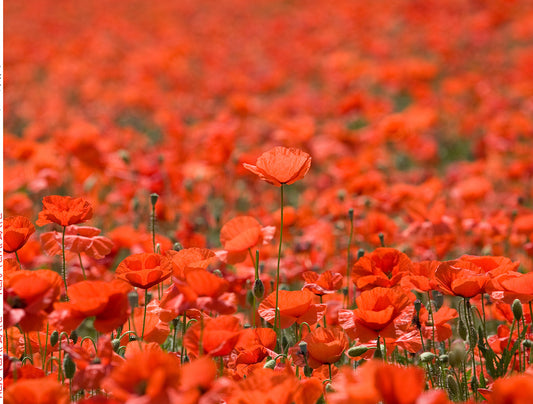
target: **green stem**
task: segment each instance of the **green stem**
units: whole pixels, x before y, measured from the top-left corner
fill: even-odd
[[[80,267],[81,267],[84,279],[85,280],[87,280],[85,269],[82,262],[81,254],[79,252],[78,254]]]
[[[351,247],[353,236],[354,218],[353,213],[353,209],[349,209],[350,228],[349,237],[347,251],[347,270],[346,274],[347,284],[347,291],[345,303],[345,308],[348,309],[350,300],[350,286],[351,264]]]
[[[280,238],[279,243],[277,264],[276,277],[276,291],[275,314],[274,329],[277,335],[278,333],[278,329],[279,311],[278,303],[279,301],[279,293],[280,271],[280,264],[282,247],[283,225],[283,218],[284,196],[284,184],[281,184],[280,191],[281,206],[280,209]]]
[[[144,340],[145,325],[146,319],[147,310],[148,298],[148,289],[145,289],[145,293],[144,300],[145,298],[144,305],[144,310],[143,319],[142,332],[141,339]]]
[[[18,253],[16,250],[15,253],[16,259],[19,265],[21,266],[21,263],[19,258]]]
[[[183,314],[182,325],[182,342],[180,356],[181,363],[183,364],[184,356],[184,340],[186,329],[187,324],[186,313],[187,311],[185,310]]]
[[[327,322],[326,313],[324,313],[323,320],[324,328],[327,328]],[[324,296],[320,295],[320,304],[323,304],[323,297]]]
[[[62,274],[64,282],[66,301],[69,301],[67,289],[66,271],[66,267],[65,246],[65,240],[66,226],[63,226],[62,237]]]

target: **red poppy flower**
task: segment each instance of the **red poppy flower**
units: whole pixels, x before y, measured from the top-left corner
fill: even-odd
[[[448,295],[459,296],[470,298],[485,292],[485,287],[490,277],[478,266],[468,261],[457,260],[444,262],[439,265],[435,273],[435,279],[437,286],[441,292]]]
[[[170,277],[172,273],[172,264],[169,259],[159,254],[151,253],[142,253],[129,256],[120,263],[115,272],[117,277],[128,282],[133,286],[143,289],[148,289]]]
[[[423,262],[413,263],[410,273],[401,278],[400,285],[407,290],[415,290],[421,292],[426,292],[431,290],[435,287],[432,285],[436,270],[440,263],[439,261],[421,261]]]
[[[339,323],[343,329],[347,332],[349,337],[353,339],[359,338],[360,342],[367,342],[377,338],[378,336],[394,338],[396,335],[394,322],[413,299],[399,287],[393,288],[381,288],[379,287],[362,292],[360,296],[356,299],[357,309],[353,310],[343,310],[339,311]]]
[[[256,174],[262,179],[278,187],[284,184],[291,184],[304,177],[311,165],[311,157],[306,153],[298,149],[281,147],[275,147],[261,155],[257,160],[256,165],[253,165],[244,163],[243,166],[247,169]]]
[[[167,321],[162,321],[160,317],[160,309],[156,300],[152,300],[147,307],[146,316],[144,319],[144,307],[138,307],[134,309],[133,317],[124,328],[123,332],[130,331],[134,331],[139,336],[141,335],[143,324],[144,322],[144,336],[143,340],[146,342],[154,342],[160,344],[164,343],[170,333],[170,329]],[[121,342],[121,345],[126,345],[128,342],[128,336],[125,336]]]
[[[488,398],[488,402],[491,404],[510,403],[524,404],[531,402],[531,398],[533,397],[533,377],[530,373],[526,375],[518,375],[508,378],[501,378],[495,381],[491,392]]]
[[[238,341],[234,348],[237,353],[235,357],[232,365],[228,365],[228,367],[233,365],[237,370],[237,374],[241,376],[249,374],[250,365],[256,364],[262,361],[268,356],[274,357],[276,354],[273,350],[275,349],[277,338],[275,331],[270,328],[249,328],[241,331]]]
[[[490,280],[487,289],[493,293],[493,298],[496,295],[505,302],[511,304],[515,299],[519,299],[523,303],[527,303],[533,301],[533,272],[531,272],[524,274],[517,272],[508,272]]]
[[[329,270],[319,275],[315,272],[311,271],[307,271],[302,274],[305,281],[305,286],[304,284],[303,289],[307,289],[316,295],[321,296],[325,294],[329,294],[334,293],[342,287],[343,279],[342,275],[338,273],[335,273]]]
[[[315,324],[324,316],[326,309],[326,304],[313,304],[314,295],[310,292],[306,290],[300,291],[291,291],[279,290],[278,303],[281,329],[286,329],[296,322],[299,324],[306,322],[311,325]],[[260,305],[258,311],[261,317],[266,321],[273,325],[275,319],[276,297],[276,293],[272,292]]]
[[[5,404],[66,404],[70,403],[70,396],[67,387],[58,382],[56,377],[51,376],[46,378],[28,379],[21,380],[11,385],[6,389],[5,396]]]
[[[65,228],[65,249],[73,253],[78,254],[85,253],[91,257],[97,259],[101,259],[110,253],[114,243],[109,239],[100,235],[101,229],[86,226],[82,227],[73,225]],[[62,241],[62,233],[54,231],[41,234],[41,242],[45,250],[48,255],[57,255],[62,253],[61,247]]]
[[[130,286],[121,281],[114,280],[110,282],[98,281],[84,281],[76,283],[69,288],[69,302],[56,304],[54,313],[50,315],[50,322],[60,329],[70,331],[76,328],[87,317],[95,317],[94,323],[94,327],[98,332],[106,333],[113,330],[126,322],[129,314],[129,303],[127,294],[130,290]]]
[[[61,278],[56,272],[49,270],[41,270],[31,271],[21,270],[13,272],[8,276],[6,276],[4,297],[5,301],[4,311],[6,315],[6,326],[9,327],[18,323],[24,332],[40,330],[43,323],[52,307],[53,303],[57,300],[60,294],[62,282]]]
[[[208,249],[202,248],[188,248],[179,251],[171,250],[167,251],[165,254],[172,262],[174,276],[180,279],[184,279],[185,273],[188,269],[206,269],[218,260],[214,252]]]
[[[378,248],[371,253],[363,256],[356,262],[352,270],[352,277],[358,289],[363,291],[377,286],[384,287],[391,287],[399,283],[400,279],[411,271],[412,265],[411,260],[404,253],[392,248]]]
[[[201,319],[188,329],[185,335],[184,340],[185,347],[190,357],[196,357],[200,356],[200,343],[204,354],[208,354],[212,356],[224,356],[229,354],[233,349],[239,338],[241,329],[238,318],[228,315],[212,318],[209,317]]]
[[[132,402],[136,401],[148,404],[171,404],[173,395],[178,392],[181,373],[181,366],[180,361],[175,355],[158,350],[149,349],[149,350],[140,351],[129,357],[119,366],[114,369],[109,376],[102,382],[102,387],[120,401],[125,402]]]
[[[320,327],[307,334],[303,339],[307,344],[307,363],[311,368],[316,369],[325,364],[331,364],[339,361],[342,355],[349,345],[349,343],[343,330],[337,327],[327,328]]]
[[[43,198],[43,209],[40,213],[36,225],[43,226],[49,223],[56,223],[62,226],[65,226],[82,223],[90,219],[94,213],[90,203],[81,198],[73,198],[69,196],[65,196],[52,195]]]
[[[21,216],[16,216],[12,217],[7,217],[4,222],[4,242],[3,247],[5,252],[12,253],[23,247],[31,235],[35,232],[35,228],[31,221],[25,217]]]

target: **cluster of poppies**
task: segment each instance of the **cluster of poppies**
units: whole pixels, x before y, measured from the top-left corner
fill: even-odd
[[[3,354],[5,398],[7,403],[276,403],[280,404],[351,403],[528,403],[533,395],[533,123],[533,10],[529,0],[368,2],[341,0],[330,3],[268,0],[117,2],[30,0],[5,4],[5,66],[6,72],[4,158],[4,273]]]

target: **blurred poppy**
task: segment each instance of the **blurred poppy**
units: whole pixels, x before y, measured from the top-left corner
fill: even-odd
[[[5,217],[4,224],[4,230],[3,247],[5,252],[12,253],[23,247],[29,238],[35,231],[35,227],[30,220],[23,216]]]
[[[227,253],[225,261],[232,264],[244,261],[251,248],[262,242],[264,243],[271,240],[275,230],[272,226],[266,227],[261,227],[260,223],[254,218],[250,216],[238,216],[225,223],[220,232],[220,240]]]
[[[413,264],[409,273],[402,277],[400,283],[403,288],[407,290],[415,290],[421,292],[426,292],[431,290],[435,287],[433,285],[435,272],[440,263],[439,261],[421,261]]]
[[[22,270],[13,272],[5,278],[4,309],[6,326],[9,327],[18,323],[24,332],[40,330],[42,325],[46,318],[54,303],[59,297],[62,283],[61,278],[55,271],[41,269],[43,270],[30,271]]]
[[[9,386],[5,392],[5,404],[65,404],[70,403],[70,398],[68,388],[58,382],[56,377],[52,376],[51,377],[34,379],[23,379]]]
[[[172,265],[169,259],[159,254],[151,253],[141,253],[132,255],[124,259],[117,268],[115,273],[118,278],[128,282],[133,286],[143,289],[148,289],[168,278],[172,273]]]
[[[175,355],[158,350],[145,350],[140,351],[128,358],[119,366],[113,369],[111,373],[102,383],[102,387],[114,397],[123,402],[132,402],[136,401],[148,404],[169,404],[176,401],[172,400],[173,395],[177,393],[179,387],[181,372],[181,366],[180,361]]]
[[[36,223],[40,226],[43,226],[49,223],[56,223],[62,226],[65,226],[82,223],[90,219],[94,213],[90,203],[81,198],[73,198],[69,196],[65,196],[51,195],[43,198],[43,210],[39,213],[39,217]]]
[[[517,272],[507,272],[490,280],[487,289],[491,292],[493,292],[493,296],[498,295],[505,302],[511,304],[515,299],[519,299],[523,303],[527,303],[533,301],[533,272],[531,272],[524,274]]]
[[[305,281],[303,288],[308,290],[318,296],[322,296],[325,294],[329,294],[334,293],[342,287],[343,280],[343,276],[339,273],[335,273],[329,270],[328,270],[319,275],[315,272],[311,271],[307,271],[302,274]]]
[[[495,381],[490,394],[487,401],[492,404],[508,403],[511,404],[525,404],[531,402],[533,395],[533,377],[530,373],[526,375],[518,375],[507,378],[500,378]]]
[[[310,292],[306,290],[300,291],[291,291],[279,290],[278,304],[280,320],[280,327],[284,329],[289,327],[296,322],[299,324],[306,322],[310,325],[316,324],[325,314],[326,308],[326,304],[313,304],[314,295]],[[276,293],[273,292],[263,300],[258,309],[259,314],[263,319],[271,324],[274,323],[276,307]]]
[[[281,147],[275,147],[261,155],[257,160],[255,165],[244,163],[243,166],[250,171],[257,175],[262,179],[278,187],[284,184],[291,184],[304,177],[311,165],[311,157],[306,153],[298,149]]]

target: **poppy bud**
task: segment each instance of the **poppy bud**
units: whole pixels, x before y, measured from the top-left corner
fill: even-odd
[[[512,304],[512,310],[515,320],[518,321],[522,318],[523,312],[522,304],[521,303],[519,299],[515,299]]]
[[[63,364],[65,375],[66,378],[71,379],[73,378],[76,368],[76,366],[69,354],[65,354],[64,361],[63,359]]]
[[[118,152],[117,152],[120,158],[127,164],[131,163],[130,162],[130,156],[127,150],[121,149],[122,150],[118,150]]]
[[[433,291],[432,294],[434,304],[435,302],[435,307],[437,311],[441,308],[444,302],[444,298],[443,294],[438,291]]]
[[[332,387],[331,383],[328,383],[325,388],[326,392],[329,393],[335,392],[334,388]]]
[[[475,347],[478,339],[478,336],[476,331],[472,326],[469,331],[469,343],[471,347]]]
[[[137,340],[137,337],[135,335],[131,334],[129,336],[129,341],[132,342]]]
[[[155,206],[159,198],[159,195],[157,193],[153,193],[150,195],[150,199],[151,201],[152,207],[156,207]]]
[[[257,299],[259,299],[263,298],[265,291],[264,285],[261,279],[256,279],[253,286],[253,293]]]
[[[53,347],[58,343],[59,339],[59,332],[56,330],[55,330],[51,333],[50,338],[50,343],[52,346]]]
[[[213,274],[219,277],[219,278],[223,278],[223,274],[222,273],[219,269],[215,269],[214,271],[213,269]]]
[[[178,242],[175,242],[173,245],[173,250],[176,251],[180,251],[184,249],[184,248],[182,244]]]
[[[452,375],[448,375],[447,380],[447,384],[449,393],[452,398],[455,398],[459,396],[459,386],[456,379]]]
[[[120,340],[118,339],[113,339],[112,342],[112,346],[114,351],[117,352],[118,352],[118,350],[120,346]]]
[[[190,359],[188,355],[184,355],[183,359],[183,363],[189,363],[190,361]]]
[[[439,356],[439,361],[443,363],[447,363],[449,359],[448,355],[444,354]]]
[[[70,335],[69,337],[73,342],[75,345],[78,339],[78,336],[76,330],[73,330]]]
[[[385,247],[384,236],[384,235],[381,231],[378,235],[380,241],[381,247]]]
[[[532,348],[533,346],[533,341],[528,339],[525,339],[522,344],[526,348]]]
[[[132,291],[128,293],[128,299],[130,306],[132,309],[137,307],[139,306],[138,301],[138,295],[136,291]]]
[[[338,189],[337,196],[338,200],[342,202],[345,200],[346,194],[346,190],[342,189],[340,189],[339,191]]]
[[[464,340],[468,339],[467,338],[467,328],[465,323],[460,317],[458,324],[458,332],[460,337]]]
[[[358,261],[361,257],[363,257],[365,253],[364,249],[359,249],[357,253],[357,257]]]
[[[348,210],[348,214],[350,221],[352,221],[354,217],[354,210],[355,209],[351,208]]]
[[[311,377],[313,372],[313,369],[310,367],[306,365],[304,368],[304,375],[307,377]]]
[[[361,356],[366,353],[369,349],[368,347],[362,346],[355,346],[351,348],[347,351],[347,352],[350,357],[357,357]]]
[[[417,299],[414,302],[414,307],[417,313],[419,313],[421,308],[421,300]]]
[[[430,352],[425,352],[420,355],[420,361],[424,363],[427,363],[432,361],[436,356],[434,353]]]
[[[265,363],[264,368],[273,369],[275,368],[276,362],[274,359],[271,359],[269,360]]]

